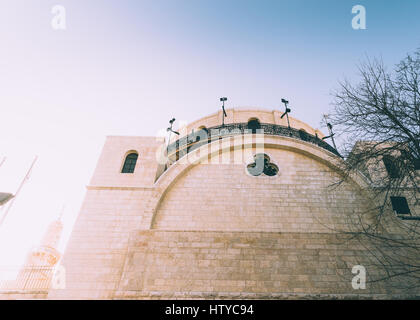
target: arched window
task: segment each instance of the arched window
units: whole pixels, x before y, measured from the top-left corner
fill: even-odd
[[[195,142],[207,140],[208,136],[208,129],[204,126],[200,126],[195,134]]]
[[[301,128],[298,132],[301,140],[308,141],[309,139],[308,132],[307,134],[306,130],[302,129]]]
[[[125,160],[121,173],[134,173],[135,168],[138,157],[138,154],[134,152],[130,152],[126,157]]]
[[[252,133],[256,133],[258,129],[261,129],[261,125],[259,120],[256,118],[252,118],[248,121],[247,128],[249,131],[250,129]]]

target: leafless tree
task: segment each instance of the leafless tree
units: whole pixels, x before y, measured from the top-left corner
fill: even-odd
[[[367,182],[375,204],[370,212],[365,212],[355,219],[347,234],[361,242],[370,253],[373,265],[382,271],[372,282],[383,281],[390,282],[404,289],[418,290],[420,285],[420,136],[420,49],[408,55],[389,72],[380,59],[368,60],[359,66],[360,79],[356,85],[347,80],[339,82],[339,89],[333,92],[334,102],[334,109],[329,118],[337,136],[342,142],[341,153],[344,157],[344,181],[356,172],[364,177]],[[405,199],[409,205],[409,212],[405,207]],[[395,211],[396,207],[400,206],[401,212]],[[369,215],[369,220],[362,215]]]

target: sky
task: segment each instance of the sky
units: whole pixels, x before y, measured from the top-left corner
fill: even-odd
[[[420,1],[302,0],[285,1],[279,0],[112,0],[0,0],[0,160],[7,157],[0,169],[0,192],[15,193],[33,160],[38,157],[31,174],[14,203],[0,231],[0,268],[21,265],[29,249],[39,242],[48,225],[63,211],[64,230],[59,249],[63,252],[107,135],[128,135],[153,136],[166,127],[170,118],[190,122],[219,110],[219,97],[228,96],[227,107],[257,107],[282,110],[281,97],[289,100],[293,116],[316,128],[320,126],[322,115],[331,109],[331,93],[342,79],[358,80],[356,66],[368,57],[379,57],[391,68],[409,53],[420,47]],[[366,30],[352,29],[352,8],[355,4],[366,7]],[[55,16],[51,9],[56,5],[64,6],[66,15],[66,29],[55,30],[51,23]]]

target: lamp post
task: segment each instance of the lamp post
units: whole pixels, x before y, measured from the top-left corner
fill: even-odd
[[[337,151],[336,143],[335,145],[334,135],[335,135],[332,130],[333,126],[328,121],[328,115],[326,114],[324,114],[324,118],[329,131],[329,136],[323,137],[322,140],[324,140],[330,138],[331,138],[334,147]]]
[[[292,109],[288,108],[289,101],[285,100],[286,99],[281,99],[281,102],[285,104],[285,111],[282,115],[281,118],[282,120],[285,115],[286,115],[288,124],[288,128],[290,129],[290,124],[288,114],[289,112],[290,114],[291,110]]]
[[[170,123],[170,127],[167,128],[167,132],[169,132],[167,147],[168,148],[170,141],[171,133],[173,133],[177,135],[180,135],[179,132],[173,130],[173,123],[174,123],[176,119],[174,118],[173,118],[168,122]]]
[[[221,98],[220,99],[221,103],[222,101],[222,109],[223,113],[222,118],[222,126],[224,126],[224,118],[228,116],[227,115],[225,111],[225,107],[224,104],[226,100],[227,102],[227,97],[223,97]]]

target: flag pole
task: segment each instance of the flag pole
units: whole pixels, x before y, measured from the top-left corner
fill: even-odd
[[[0,225],[1,227],[5,220],[16,198],[20,192],[22,188],[26,182],[28,180],[32,170],[36,162],[38,157],[36,155],[30,167],[25,176],[21,182],[13,198],[10,202],[0,221]]]
[[[0,167],[3,165],[6,160],[6,157],[3,157],[0,163]]]

